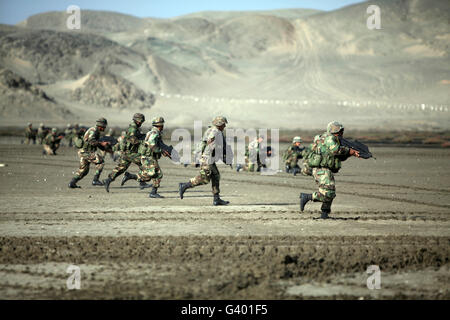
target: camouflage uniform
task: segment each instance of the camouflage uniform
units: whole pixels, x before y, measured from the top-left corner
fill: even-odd
[[[245,156],[246,167],[244,167],[244,170],[251,172],[255,172],[255,166],[257,169],[261,167],[261,164],[259,156],[260,149],[260,145],[259,138],[256,138],[256,139],[249,143],[248,147],[246,151],[246,158]]]
[[[43,139],[44,149],[43,154],[50,155],[56,155],[56,150],[59,148],[60,144],[61,137],[57,137],[57,129],[53,128],[50,133],[46,134],[48,135]]]
[[[158,161],[161,157],[161,150],[159,146],[159,142],[161,139],[161,132],[158,128],[154,127],[148,132],[144,140],[141,144],[140,149],[141,159],[140,157],[141,165],[141,169],[137,175],[137,180],[140,182],[149,182],[151,179],[153,183],[153,187],[158,188],[162,179],[163,174],[159,166]]]
[[[38,129],[37,136],[40,144],[42,145],[43,141],[49,132],[49,129],[45,127],[43,123],[41,123]]]
[[[25,138],[26,136],[25,144],[29,144],[31,139],[33,142],[33,144],[36,144],[36,131],[32,128],[32,124],[30,123],[28,123],[28,125],[25,130]]]
[[[300,147],[297,143],[301,143],[301,138],[297,136],[298,137],[294,137],[292,144],[290,145],[283,155],[283,159],[285,163],[286,173],[294,172],[294,176],[297,172],[300,172],[300,169],[298,165],[298,160],[303,158],[302,151],[303,153],[304,147]]]
[[[334,174],[338,172],[341,166],[341,161],[345,161],[350,155],[350,149],[340,145],[339,138],[333,134],[338,133],[343,130],[343,126],[337,122],[329,123],[327,132],[320,135],[315,136],[313,144],[309,148],[308,155],[305,157],[304,166],[301,173],[308,175],[312,175],[320,188],[311,195],[302,193],[300,196],[301,200],[300,206],[302,211],[306,203],[311,200],[315,202],[322,202],[322,218],[328,218],[328,214],[331,210],[331,205],[333,200],[336,196],[336,192]]]
[[[226,118],[218,116],[213,121],[213,126],[207,129],[202,139],[202,150],[200,162],[200,172],[195,178],[190,179],[188,183],[180,183],[179,187],[180,191],[180,198],[183,199],[183,195],[186,189],[201,185],[208,184],[211,180],[212,188],[214,199],[213,205],[225,205],[230,202],[221,200],[219,195],[220,191],[220,174],[215,162],[218,160],[215,151],[220,149],[225,150],[226,146],[225,137],[219,127],[223,126],[224,128],[227,122]]]
[[[124,173],[129,167],[133,163],[137,165],[141,171],[142,169],[140,158],[140,154],[138,152],[140,141],[144,136],[141,132],[137,124],[133,122],[129,126],[128,130],[126,132],[125,143],[123,144],[124,148],[121,153],[118,164],[108,176],[113,182],[116,177]]]
[[[89,171],[90,163],[95,164],[96,170],[92,184],[95,185],[104,185],[98,180],[104,167],[104,160],[102,156],[96,151],[99,146],[100,132],[100,127],[105,128],[107,124],[106,119],[102,118],[97,121],[96,126],[90,128],[84,133],[82,147],[78,150],[78,155],[80,159],[80,166],[78,170],[75,174],[71,183],[68,187],[74,188],[78,187],[74,184],[83,178],[87,175]]]
[[[107,192],[109,192],[109,187],[110,183],[116,179],[116,177],[124,173],[129,167],[132,163],[136,164],[139,168],[139,170],[142,170],[141,157],[139,153],[139,148],[141,141],[145,136],[141,133],[140,128],[142,124],[145,120],[145,116],[139,113],[135,113],[133,117],[133,122],[129,126],[126,133],[122,147],[121,154],[117,166],[113,170],[103,182],[105,186]]]

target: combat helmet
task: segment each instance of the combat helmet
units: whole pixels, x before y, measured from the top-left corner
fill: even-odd
[[[327,127],[327,132],[333,134],[338,133],[345,128],[344,127],[341,123],[340,123],[336,121],[333,121],[329,123]]]
[[[101,127],[106,128],[107,124],[107,120],[105,118],[101,118],[96,121],[96,126],[97,126]]]
[[[157,126],[162,125],[166,122],[165,121],[163,117],[154,117],[152,120],[152,126]]]
[[[142,123],[145,121],[145,117],[144,114],[140,113],[135,113],[133,116],[133,120],[136,121],[138,121]]]
[[[51,132],[52,134],[56,134],[57,132],[57,128],[52,128]]]
[[[217,127],[223,126],[224,125],[228,123],[226,117],[222,116],[218,116],[213,119],[212,124]]]
[[[300,136],[295,136],[292,141],[292,143],[301,142],[302,142],[302,140]]]

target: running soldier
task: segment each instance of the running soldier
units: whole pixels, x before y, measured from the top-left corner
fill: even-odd
[[[307,202],[311,201],[318,202],[322,202],[321,215],[321,219],[327,219],[330,212],[333,199],[336,197],[334,174],[338,172],[341,167],[341,162],[346,160],[351,156],[360,157],[359,152],[350,148],[341,145],[339,137],[343,136],[344,128],[339,122],[333,121],[328,124],[326,132],[321,135],[315,136],[313,143],[308,150],[310,151],[305,157],[302,173],[308,175],[312,175],[319,187],[319,191],[312,194],[300,193],[300,208],[302,212]]]
[[[107,125],[107,121],[105,118],[101,118],[96,121],[96,126],[88,129],[84,134],[81,143],[81,147],[78,152],[78,155],[80,159],[80,167],[72,179],[69,184],[69,188],[81,188],[76,183],[87,175],[89,171],[90,163],[96,164],[96,171],[91,185],[97,186],[101,186],[103,185],[99,178],[104,166],[104,158],[97,152],[97,148],[103,148],[107,146],[108,142],[99,142],[101,132],[103,132]],[[74,139],[75,147],[79,143],[78,139]]]
[[[157,193],[161,181],[163,177],[163,174],[159,166],[158,160],[160,159],[162,155],[170,157],[171,156],[161,149],[162,137],[162,133],[165,121],[163,117],[156,117],[152,119],[152,128],[146,135],[139,148],[139,153],[141,156],[141,171],[136,175],[125,172],[124,177],[120,185],[124,185],[126,181],[131,180],[129,179],[136,180],[142,184],[152,180],[153,184],[152,183],[153,188],[149,195],[150,198],[165,198]]]
[[[202,147],[202,152],[200,162],[200,171],[199,175],[193,178],[188,183],[179,183],[179,190],[180,198],[183,199],[184,192],[188,189],[200,185],[208,184],[211,181],[214,200],[213,201],[213,205],[226,205],[230,202],[220,199],[220,190],[219,186],[220,178],[220,174],[215,162],[218,160],[215,151],[224,148],[221,150],[226,150],[226,143],[223,131],[227,123],[228,123],[226,118],[218,115],[212,122],[213,126],[206,131],[202,139],[203,146]],[[225,156],[225,152],[223,152],[223,156]]]
[[[37,136],[40,144],[42,145],[43,141],[49,132],[49,129],[45,127],[43,123],[40,123],[40,125],[38,129]]]
[[[286,173],[293,173],[295,177],[295,175],[300,172],[300,168],[298,165],[298,160],[303,158],[302,153],[303,152],[305,148],[301,146],[302,139],[298,136],[296,136],[295,138],[294,136],[292,143],[288,148],[283,155],[283,160],[285,161],[285,165]]]
[[[125,140],[123,146],[124,148],[121,152],[118,164],[103,182],[105,187],[106,191],[109,192],[109,187],[111,183],[116,179],[116,177],[124,173],[129,167],[133,163],[137,165],[142,172],[141,156],[138,151],[141,142],[146,136],[142,133],[141,133],[140,129],[142,125],[145,121],[145,117],[142,113],[137,113],[133,115],[133,122],[129,126],[126,132]],[[144,182],[140,182],[141,189],[147,187],[147,184]]]
[[[47,134],[43,141],[44,148],[43,153],[45,155],[56,155],[56,151],[59,147],[60,146],[60,142],[63,137],[62,135],[58,136],[57,135],[57,128],[52,128],[50,133]]]
[[[25,131],[25,138],[26,136],[25,144],[29,145],[31,140],[32,140],[34,145],[35,143],[36,145],[36,138],[37,132],[32,127],[32,123],[28,123],[26,128]]]

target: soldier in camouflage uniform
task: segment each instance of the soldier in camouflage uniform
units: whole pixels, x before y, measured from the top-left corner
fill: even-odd
[[[263,140],[264,140],[263,136],[258,136],[260,137],[254,138],[256,139],[249,143],[248,148],[248,152],[246,156],[248,160],[248,168],[244,168],[244,170],[246,169],[250,172],[254,172],[256,167],[256,171],[259,172],[262,166],[262,164],[260,158],[260,146]]]
[[[331,204],[336,195],[335,188],[335,182],[333,173],[337,173],[341,167],[341,161],[344,161],[351,156],[359,157],[359,152],[355,150],[340,145],[339,137],[343,135],[344,129],[343,125],[336,121],[328,123],[327,132],[316,136],[313,143],[310,147],[304,161],[305,167],[302,173],[312,175],[319,186],[319,191],[312,194],[300,193],[300,208],[303,212],[306,203],[310,201],[318,202],[322,202],[321,212],[321,219],[327,219],[331,209]]]
[[[31,139],[33,142],[33,144],[36,144],[36,132],[32,127],[32,123],[28,123],[26,128],[25,131],[25,138],[26,136],[25,144],[29,144]]]
[[[40,125],[38,129],[37,136],[40,144],[42,145],[44,139],[47,135],[49,133],[49,129],[45,127],[43,123],[40,123]]]
[[[103,181],[106,191],[109,192],[110,183],[116,179],[116,177],[120,175],[126,171],[132,163],[136,164],[142,171],[141,156],[138,151],[141,141],[146,137],[142,132],[141,134],[140,128],[145,121],[145,117],[142,113],[137,113],[133,115],[133,122],[129,126],[126,132],[125,142],[123,146],[124,148],[121,152],[118,164],[108,176],[108,178]],[[141,182],[141,189],[147,186],[145,182]]]
[[[99,142],[100,133],[104,131],[107,125],[107,121],[105,118],[101,118],[96,121],[96,126],[88,129],[84,134],[82,140],[82,147],[78,150],[78,155],[80,159],[80,167],[69,184],[69,188],[81,188],[75,184],[87,175],[89,171],[90,163],[95,164],[96,168],[96,172],[91,185],[98,186],[102,186],[103,184],[99,179],[99,178],[104,166],[104,160],[102,156],[97,152],[97,148],[106,147],[109,142]]]
[[[171,156],[161,151],[160,142],[162,142],[162,133],[164,126],[164,119],[161,117],[156,117],[152,119],[152,128],[146,135],[139,148],[139,152],[141,156],[141,171],[136,175],[126,172],[121,184],[122,185],[127,181],[131,179],[136,180],[141,183],[144,183],[152,180],[153,184],[152,183],[153,188],[149,195],[150,198],[164,198],[156,192],[159,187],[163,176],[163,175],[158,162],[162,155],[167,156]]]
[[[294,136],[292,143],[288,148],[283,155],[283,160],[285,161],[285,165],[286,173],[293,173],[295,177],[295,175],[300,172],[300,168],[298,165],[298,160],[303,158],[302,153],[305,148],[301,146],[302,139],[298,136],[296,136],[295,138]]]
[[[48,135],[44,138],[43,143],[44,148],[43,153],[45,155],[56,155],[56,150],[59,148],[61,139],[64,137],[62,136],[57,136],[57,128],[52,128],[51,132],[47,134]]]
[[[226,147],[226,142],[223,133],[224,128],[226,127],[227,121],[226,117],[218,116],[212,122],[213,126],[207,129],[202,139],[203,144],[200,165],[200,171],[199,175],[193,178],[188,183],[179,183],[179,188],[180,198],[183,199],[184,192],[188,189],[200,185],[208,184],[211,180],[212,186],[212,191],[214,199],[213,201],[213,205],[226,205],[230,202],[220,199],[220,190],[219,186],[220,178],[220,174],[215,162],[217,157],[215,153],[219,148],[223,148],[224,151]]]

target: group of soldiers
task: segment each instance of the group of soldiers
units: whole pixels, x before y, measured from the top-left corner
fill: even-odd
[[[91,163],[95,165],[96,171],[92,182],[93,186],[104,186],[108,193],[111,183],[119,176],[124,174],[121,183],[122,187],[128,180],[134,180],[138,182],[141,189],[152,187],[149,198],[164,198],[157,192],[163,176],[158,160],[163,156],[171,157],[170,153],[163,146],[162,136],[165,120],[161,117],[152,118],[152,128],[146,135],[140,131],[146,117],[140,113],[135,113],[128,128],[122,134],[112,149],[110,141],[101,139],[101,133],[105,131],[108,123],[105,118],[98,119],[93,127],[84,130],[77,127],[67,129],[65,136],[70,136],[70,144],[77,147],[80,164],[79,168],[69,183],[69,188],[81,188],[76,184],[87,175]],[[344,132],[344,126],[338,122],[334,121],[328,124],[327,131],[314,137],[313,143],[307,147],[303,147],[301,137],[297,136],[293,138],[292,143],[284,153],[283,158],[286,172],[296,174],[300,172],[307,176],[313,176],[318,186],[318,191],[311,194],[305,193],[300,193],[300,209],[302,212],[309,201],[322,202],[321,213],[321,218],[328,219],[333,200],[336,196],[334,174],[338,172],[341,167],[341,162],[346,160],[351,156],[360,157],[359,152],[351,148],[341,145],[340,140]],[[226,205],[230,202],[220,199],[220,173],[216,164],[219,159],[215,153],[218,149],[226,152],[226,143],[223,132],[228,122],[224,116],[218,116],[213,119],[212,124],[205,132],[195,152],[199,161],[198,165],[200,169],[198,175],[185,182],[179,182],[178,189],[181,200],[188,189],[211,182],[213,198],[213,205]],[[237,171],[260,171],[265,165],[265,159],[260,157],[261,145],[265,137],[259,136],[250,142],[246,150],[245,165],[237,165]],[[55,147],[63,136],[57,136],[57,129],[54,128],[41,140],[48,155],[56,151]],[[105,163],[104,159],[106,152],[118,152],[117,165],[102,182],[100,178]],[[136,175],[127,171],[133,163],[140,169]],[[270,157],[270,147],[266,147],[267,152],[263,155]],[[303,169],[298,164],[299,159],[303,159]],[[27,143],[34,138],[29,134]],[[27,129],[32,130],[31,123]]]

